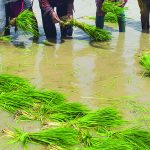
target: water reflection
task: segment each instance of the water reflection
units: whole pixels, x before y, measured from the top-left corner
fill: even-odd
[[[86,56],[79,56],[79,57],[77,56],[73,59],[73,63],[74,75],[77,79],[77,85],[80,90],[80,94],[81,98],[88,97],[90,98],[88,99],[89,98],[85,99],[82,99],[86,101],[81,101],[85,104],[88,105],[88,106],[93,108],[93,106],[91,106],[92,101],[91,101],[90,97],[94,96],[93,95],[93,85],[95,77],[95,64],[96,56],[94,55],[88,55]]]
[[[42,82],[41,84],[42,80],[42,77],[40,69],[41,62],[43,58],[43,46],[39,46],[36,56],[34,68],[34,72],[33,76],[34,80],[33,84],[37,87],[40,88],[42,87]]]

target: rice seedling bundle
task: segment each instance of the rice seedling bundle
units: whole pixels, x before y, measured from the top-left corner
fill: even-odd
[[[145,69],[148,71],[150,71],[150,54],[144,54],[140,57],[140,61],[139,62],[144,68]]]
[[[81,127],[82,128],[96,127],[103,128],[109,128],[119,125],[123,122],[121,117],[115,109],[111,108],[104,108],[106,109],[101,109],[97,111],[90,113],[81,118],[80,117],[78,121],[77,119],[77,126]]]
[[[32,108],[32,107],[28,109],[28,108],[20,114],[19,119],[24,120],[37,120],[44,121],[44,120],[64,122],[70,121],[81,117],[87,114],[88,113],[88,109],[84,106],[78,103],[61,103],[63,104],[56,105],[40,104]]]
[[[63,94],[59,93],[60,92],[51,91],[47,91],[33,90],[29,90],[31,91],[26,91],[25,93],[27,97],[29,97],[33,99],[35,99],[41,102],[43,102],[43,104],[50,105],[50,106],[55,105],[60,105],[60,104],[65,102],[66,100]]]
[[[6,93],[2,94],[4,93],[0,94],[0,108],[7,111],[12,113],[16,113],[19,110],[30,108],[32,107],[34,102],[33,99],[25,97],[20,94],[16,93],[8,93],[4,94]]]
[[[60,121],[68,121],[76,119],[86,115],[89,111],[85,106],[80,104],[81,103],[64,103],[64,104],[53,106],[55,107],[49,108],[49,110],[51,114],[49,117],[50,119]]]
[[[123,12],[127,9],[126,8],[118,6],[122,4],[119,2],[112,2],[109,0],[105,0],[102,6],[102,10],[106,13],[110,12],[116,15],[117,16],[118,16],[123,13],[125,13]]]
[[[11,75],[4,74],[0,74],[0,93],[17,91],[24,91],[28,89],[28,90],[32,88],[29,82],[26,80],[22,78]]]
[[[118,19],[116,15],[111,12],[108,12],[105,16],[104,20],[105,18],[105,22],[113,23],[117,23],[118,21]]]
[[[15,20],[15,25],[16,23],[17,28],[19,28],[24,31],[25,34],[30,34],[28,33],[32,34],[37,37],[39,36],[39,32],[37,30],[37,23],[35,19],[34,13],[33,12],[28,10],[25,10],[23,11],[17,16]]]
[[[84,149],[85,150],[133,150],[133,147],[129,144],[126,142],[122,140],[114,139],[110,138],[106,138],[102,137],[104,138],[96,138],[92,140],[92,146],[89,147]]]
[[[89,37],[96,41],[107,41],[111,39],[111,33],[106,30],[103,30],[94,26],[81,22],[78,21],[74,19],[72,20],[71,20],[68,22],[64,23],[64,25],[70,24],[81,29],[82,30],[88,35],[89,35]]]
[[[9,42],[11,42],[12,41],[12,37],[10,36],[0,36],[0,41]]]
[[[12,139],[12,142],[10,143],[21,142],[23,144],[24,148],[27,148],[27,144],[32,143],[37,143],[45,145],[57,145],[61,147],[64,147],[73,146],[77,144],[78,144],[78,134],[74,129],[70,128],[50,128],[52,129],[42,130],[38,132],[32,133],[30,133],[24,132],[19,129],[15,129],[14,131],[7,130],[3,130],[3,133],[7,136]]]
[[[114,134],[113,137],[118,139],[125,140],[123,141],[130,143],[128,144],[132,145],[133,149],[146,150],[150,150],[150,132],[142,129],[128,129],[126,130],[121,132],[121,131],[117,133]]]

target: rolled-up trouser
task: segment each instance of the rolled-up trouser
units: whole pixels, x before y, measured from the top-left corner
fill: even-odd
[[[54,38],[56,37],[56,29],[55,25],[52,20],[51,16],[47,13],[46,14],[45,10],[41,8],[41,10],[43,25],[44,31],[47,39]],[[57,6],[55,4],[51,4],[51,5],[53,8],[56,7],[56,10],[59,17],[62,17],[67,15],[67,10],[68,6],[67,1],[64,1],[63,3]],[[64,36],[66,36],[64,35],[68,33],[66,32],[70,29],[66,28],[60,27],[61,31],[61,35]],[[72,28],[72,27],[73,26],[69,27]]]
[[[148,0],[138,0],[139,8],[140,6],[141,20],[142,30],[149,30],[149,20],[150,6],[150,1]]]
[[[24,0],[24,9],[31,9],[32,7],[32,0]]]
[[[125,32],[125,27],[126,23],[125,14],[123,13],[118,16],[118,20],[119,32]]]

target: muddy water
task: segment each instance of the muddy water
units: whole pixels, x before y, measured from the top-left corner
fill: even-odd
[[[140,18],[139,10],[136,1],[129,1],[128,6],[129,10],[127,12],[127,26],[126,33],[118,33],[118,27],[108,29],[112,31],[113,39],[109,42],[100,43],[94,42],[90,42],[90,40],[84,33],[77,29],[74,32],[74,38],[69,40],[61,40],[58,35],[57,43],[53,43],[49,46],[45,46],[42,42],[45,38],[43,33],[41,20],[38,6],[38,2],[34,4],[34,10],[38,19],[41,33],[41,37],[38,44],[33,43],[26,37],[20,36],[15,42],[10,44],[6,43],[0,43],[0,72],[18,75],[22,77],[25,77],[30,80],[33,84],[39,88],[46,88],[58,91],[64,93],[69,101],[80,102],[92,109],[97,109],[104,106],[113,106],[119,109],[126,119],[131,120],[132,124],[141,124],[147,127],[149,118],[145,117],[150,115],[144,111],[147,111],[141,106],[146,105],[149,109],[149,100],[150,94],[149,90],[150,86],[150,79],[142,77],[142,70],[138,62],[138,55],[143,50],[148,50],[150,46],[149,41],[149,34],[141,33]],[[87,0],[85,1],[75,2],[76,18],[83,16],[95,14],[95,5],[93,0]],[[13,120],[6,113],[2,112],[0,114],[1,119],[0,128],[3,128],[12,125]],[[33,129],[36,131],[40,128],[40,124],[37,122],[33,123],[24,123],[19,126],[26,130]],[[32,150],[37,148],[32,148]]]

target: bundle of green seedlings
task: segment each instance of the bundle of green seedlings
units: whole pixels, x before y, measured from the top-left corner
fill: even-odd
[[[10,36],[0,36],[0,41],[9,42],[11,42],[12,41],[12,37]]]
[[[16,76],[5,74],[0,74],[0,94],[2,93],[18,91],[26,91],[32,89],[34,88],[30,85],[29,81],[26,80],[22,78]]]
[[[61,121],[65,121],[72,120],[79,117],[83,116],[88,113],[88,109],[84,106],[79,103],[68,103],[63,95],[57,92],[51,91],[43,91],[37,90],[33,87],[31,86],[27,80],[18,77],[7,75],[0,75],[0,108],[7,111],[12,113],[15,114],[15,118],[17,118],[23,120],[27,119],[30,120],[42,120],[45,118],[50,120]]]
[[[42,130],[38,132],[32,133],[27,132],[23,132],[22,130],[16,128],[14,131],[6,130],[7,129],[2,130],[3,134],[12,139],[10,143],[12,144],[17,142],[21,142],[22,143],[25,150],[27,149],[27,145],[30,143],[37,143],[45,145],[54,145],[59,146],[63,148],[67,149],[67,147],[70,147],[75,145],[79,143],[78,140],[78,134],[74,129],[70,128],[60,128],[62,127],[58,128],[51,128],[46,130]]]
[[[140,61],[139,62],[144,68],[147,72],[150,72],[150,54],[144,54],[140,57]]]
[[[124,11],[128,8],[120,7],[121,3],[119,2],[114,2],[110,0],[105,0],[102,6],[102,10],[106,13],[111,12],[111,13],[116,15],[118,18],[120,14],[124,13]]]
[[[15,129],[13,132],[8,130],[3,130],[3,133],[7,135],[11,138],[13,142],[22,142],[22,143],[26,149],[28,143],[39,143],[45,145],[55,145],[61,147],[65,149],[72,149],[72,146],[79,147],[77,146],[82,145],[81,150],[98,150],[96,149],[104,150],[113,149],[111,150],[120,149],[125,150],[142,149],[142,147],[147,150],[150,149],[150,135],[149,131],[142,130],[138,129],[128,129],[124,131],[120,131],[114,132],[114,130],[124,122],[122,118],[115,109],[111,108],[106,108],[91,112],[84,106],[78,103],[71,103],[67,102],[63,95],[56,92],[48,91],[42,91],[34,89],[26,80],[18,77],[7,75],[0,75],[0,87],[1,91],[0,98],[0,108],[1,108],[11,113],[18,115],[21,119],[40,120],[44,119],[49,121],[52,126],[48,126],[48,129],[33,133],[24,132],[19,129]],[[6,82],[6,85],[3,83]]]
[[[127,130],[117,132],[112,135],[112,138],[114,138],[124,141],[133,147],[131,148],[133,149],[146,150],[150,150],[150,132],[143,129],[133,128],[129,129],[125,129]]]
[[[92,25],[87,24],[83,22],[80,22],[74,19],[73,19],[71,20],[70,20],[66,22],[62,22],[63,25],[68,25],[68,24],[79,28],[84,31],[88,36],[89,34],[89,37],[95,41],[109,41],[111,38],[111,33],[106,30],[103,30]]]
[[[122,118],[115,109],[111,108],[106,108],[102,109],[89,113],[81,118],[80,118],[76,121],[76,125],[80,128],[102,128],[106,129],[117,126],[122,124],[123,122]]]
[[[86,148],[81,149],[83,150],[133,150],[133,147],[128,143],[122,140],[115,139],[106,137],[101,137],[103,138],[92,138],[91,141],[91,146],[90,146]]]
[[[43,122],[41,123],[50,122],[67,122],[83,116],[88,112],[86,107],[82,105],[79,103],[70,103],[66,102],[68,103],[56,104],[54,105],[49,103],[47,104],[41,103],[37,103],[35,104],[31,107],[25,108],[27,109],[21,109],[23,110],[18,112],[20,113],[17,115],[17,119],[22,120],[39,120]]]
[[[150,150],[150,132],[143,129],[130,128],[128,129],[114,132],[110,131],[109,136],[93,137],[91,139],[91,145],[88,147],[83,150],[111,150],[109,149],[114,150],[118,149],[121,150]]]
[[[35,19],[35,16],[33,12],[29,10],[23,10],[17,17],[10,22],[10,25],[14,26],[14,25],[19,29],[21,29],[24,33],[25,34],[30,34],[28,33],[35,35],[33,36],[38,37],[39,35],[39,33],[37,29],[37,23]]]
[[[98,139],[100,140],[101,138],[99,135],[97,135],[97,132],[105,136],[103,137],[102,138],[106,137],[107,137],[107,132],[112,128],[118,127],[120,125],[124,122],[122,119],[122,118],[115,109],[111,108],[105,108],[92,112],[90,112],[86,115],[75,120],[71,121],[69,125],[70,125],[76,129],[79,133],[79,138],[81,143],[85,146],[91,147],[93,145],[92,141],[93,137],[93,135],[99,137]]]
[[[114,13],[110,12],[108,12],[105,16],[104,20],[105,18],[105,22],[113,23],[117,23],[118,22],[118,18],[117,17]]]

